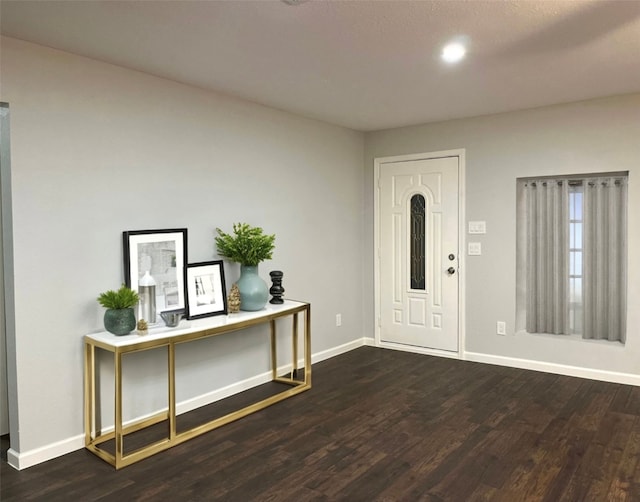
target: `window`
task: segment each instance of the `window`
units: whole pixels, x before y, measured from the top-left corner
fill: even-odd
[[[582,232],[583,228],[582,212],[583,196],[582,184],[578,183],[569,183],[569,327],[571,334],[582,333],[582,314],[583,310],[582,299],[582,288],[583,236]]]
[[[578,334],[584,338],[601,339],[624,342],[626,334],[626,246],[627,172],[602,175],[592,175],[518,180],[518,259],[517,282],[518,327],[530,333],[546,333],[560,335]]]

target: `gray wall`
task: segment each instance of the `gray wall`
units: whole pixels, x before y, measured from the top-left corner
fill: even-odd
[[[365,333],[373,333],[374,294],[373,289],[373,198],[374,158],[387,156],[462,148],[466,149],[466,221],[486,220],[487,234],[472,238],[482,243],[482,256],[466,256],[466,351],[503,357],[524,359],[607,371],[640,374],[640,312],[637,307],[640,303],[640,167],[640,94],[636,94],[517,112],[369,133],[365,137],[365,258]],[[516,177],[581,173],[629,170],[629,255],[628,336],[626,346],[604,342],[591,342],[548,336],[515,335],[516,200]],[[509,337],[496,336],[497,320],[507,321]]]
[[[121,235],[123,230],[187,227],[189,231],[189,262],[215,259],[214,227],[230,230],[233,222],[245,221],[277,235],[274,259],[261,265],[260,274],[268,280],[268,270],[283,269],[287,297],[311,302],[314,354],[363,337],[362,300],[363,209],[363,134],[121,68],[8,38],[2,38],[2,100],[10,103],[12,152],[17,396],[12,405],[19,409],[19,424],[12,424],[12,443],[25,452],[82,434],[82,335],[101,330],[103,311],[94,300],[99,292],[118,287],[123,280]],[[268,356],[263,329],[202,342],[178,352],[178,400],[187,399],[268,371]],[[153,383],[164,364],[164,355],[143,355],[132,358],[124,369],[138,396],[125,395],[125,417],[151,411],[166,401],[164,384]],[[229,284],[239,276],[239,265],[225,264]],[[342,313],[343,327],[335,328],[335,313]]]

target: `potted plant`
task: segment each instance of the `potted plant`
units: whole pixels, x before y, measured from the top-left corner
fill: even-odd
[[[261,227],[253,227],[245,223],[234,223],[233,228],[233,235],[224,232],[219,228],[215,229],[218,234],[215,238],[218,254],[232,261],[240,263],[241,267],[241,275],[237,283],[240,293],[240,310],[253,311],[261,310],[267,304],[268,292],[267,284],[258,276],[258,266],[260,262],[272,258],[274,247],[275,235],[266,235]]]
[[[106,308],[104,319],[104,325],[106,330],[116,335],[126,335],[136,328],[136,322],[134,308],[139,302],[139,297],[137,293],[123,284],[118,291],[109,290],[99,295],[97,299],[100,305]]]

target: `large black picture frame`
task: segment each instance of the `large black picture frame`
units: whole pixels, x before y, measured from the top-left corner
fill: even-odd
[[[187,229],[182,227],[177,229],[137,230],[123,232],[123,250],[125,285],[138,292],[138,281],[148,270],[156,283],[156,312],[186,308],[186,293],[185,284],[187,256]]]

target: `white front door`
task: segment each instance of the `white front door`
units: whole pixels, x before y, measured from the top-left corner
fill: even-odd
[[[458,196],[459,156],[401,161],[379,162],[379,230],[379,311],[380,341],[426,348],[458,352],[458,237],[459,233]]]

